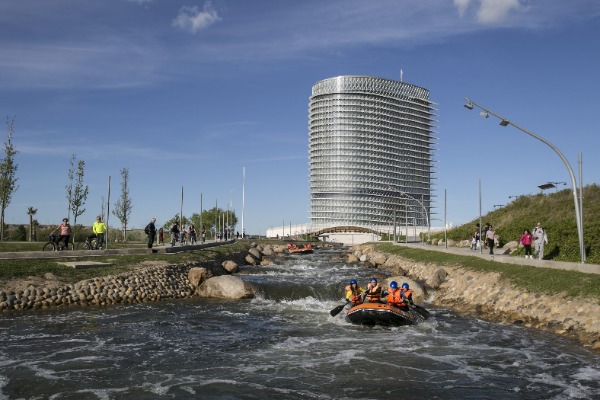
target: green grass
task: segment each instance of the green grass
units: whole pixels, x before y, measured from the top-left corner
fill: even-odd
[[[589,274],[573,271],[559,270],[547,268],[540,268],[523,265],[511,264],[482,259],[478,257],[457,255],[448,253],[403,247],[388,243],[376,244],[374,248],[385,253],[397,255],[416,262],[431,263],[441,266],[457,266],[473,271],[490,273],[495,272],[499,273],[501,277],[517,287],[532,293],[551,295],[563,292],[570,298],[579,297],[590,299],[600,303],[600,274]]]
[[[139,267],[141,263],[147,260],[156,261],[165,261],[173,264],[197,261],[202,262],[213,260],[224,260],[231,253],[248,249],[248,243],[238,241],[238,243],[182,253],[168,254],[122,255],[117,256],[113,255],[104,257],[83,257],[59,259],[20,259],[0,260],[0,280],[23,279],[31,276],[42,277],[47,273],[51,273],[70,284],[81,280],[110,275],[114,275],[134,270]],[[75,269],[61,264],[61,262],[78,261],[84,260],[113,263],[113,266],[84,269]]]
[[[532,230],[537,222],[541,222],[549,235],[549,242],[545,250],[545,259],[560,261],[580,262],[579,241],[575,216],[573,194],[569,188],[555,193],[530,195],[521,196],[503,207],[482,216],[482,226],[489,222],[493,225],[502,245],[511,241],[519,241],[524,229]],[[583,217],[584,239],[588,263],[600,264],[600,185],[588,185],[583,188]],[[480,218],[448,230],[448,238],[457,241],[471,239]],[[444,239],[444,233],[440,232],[431,235],[432,239]],[[521,248],[515,255],[519,256],[524,254]]]

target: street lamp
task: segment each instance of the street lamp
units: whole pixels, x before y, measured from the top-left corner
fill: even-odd
[[[503,207],[506,205],[500,204],[497,204],[492,206],[495,208]]]
[[[582,211],[580,208],[577,192],[577,185],[573,171],[568,161],[559,149],[543,138],[533,133],[488,109],[466,98],[467,103],[465,107],[470,110],[475,106],[483,110],[486,114],[490,114],[500,119],[501,120],[500,125],[504,127],[510,125],[535,138],[552,148],[561,159],[567,168],[569,173],[572,186],[574,200],[576,221],[577,225],[580,249],[581,262],[585,264],[585,258],[586,260],[583,230]]]
[[[416,202],[420,205],[423,210],[423,214],[425,218],[428,229],[428,242],[430,239],[430,225],[429,214],[423,202],[405,192],[393,187],[389,185],[388,184],[388,189],[394,190],[394,191],[399,193],[398,197],[407,199],[412,200]]]

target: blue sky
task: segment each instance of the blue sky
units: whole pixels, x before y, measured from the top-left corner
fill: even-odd
[[[437,109],[436,219],[444,218],[444,190],[447,193],[447,220],[458,225],[479,216],[478,182],[481,178],[483,212],[510,201],[509,196],[538,192],[537,186],[549,181],[570,183],[566,167],[549,147],[510,126],[502,128],[494,118],[485,119],[463,107],[466,96],[539,135],[559,147],[578,175],[578,153],[583,152],[583,184],[600,182],[600,161],[595,152],[599,145],[600,67],[600,2],[596,0],[416,0],[373,1],[109,0],[0,0],[0,116],[15,119],[14,143],[17,149],[19,187],[6,211],[6,223],[28,223],[27,207],[34,206],[39,223],[58,223],[67,211],[65,188],[71,154],[86,162],[85,183],[90,185],[86,211],[77,221],[91,224],[107,194],[107,181],[111,175],[111,209],[119,194],[121,167],[130,169],[131,227],[143,227],[152,216],[161,224],[179,212],[180,190],[184,187],[183,213],[187,216],[199,211],[202,192],[204,208],[230,205],[242,217],[242,167],[246,168],[244,223],[247,233],[263,233],[267,227],[309,222],[308,143],[308,105],[312,85],[322,79],[342,75],[368,75],[399,80],[402,68],[404,81],[428,89]],[[5,142],[7,129],[2,123],[0,139]],[[109,225],[119,225],[113,215]]]

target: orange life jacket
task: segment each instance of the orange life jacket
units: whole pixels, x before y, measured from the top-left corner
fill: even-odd
[[[376,287],[371,288],[366,291],[366,299],[371,302],[379,302],[381,298],[381,286],[379,285],[374,286]]]
[[[363,302],[363,298],[361,294],[365,291],[362,288],[358,287],[354,290],[353,290],[347,286],[346,285],[347,290],[346,299],[353,303],[354,304],[360,304]]]
[[[401,295],[403,299],[408,299],[412,301],[412,298],[413,290],[409,289],[405,290],[404,289],[401,291]]]
[[[404,300],[401,295],[401,290],[397,289],[394,292],[391,288],[388,292],[388,295],[387,300],[388,304],[393,305],[400,307],[406,306],[406,304]]]

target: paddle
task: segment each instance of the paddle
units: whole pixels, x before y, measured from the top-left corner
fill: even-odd
[[[341,305],[340,305],[336,307],[330,311],[330,315],[333,317],[340,313],[343,309],[349,302],[348,300],[345,304]]]
[[[415,304],[410,304],[409,307],[412,307],[414,310],[416,312],[424,318],[426,318],[425,319],[429,317],[430,313],[424,308]]]

